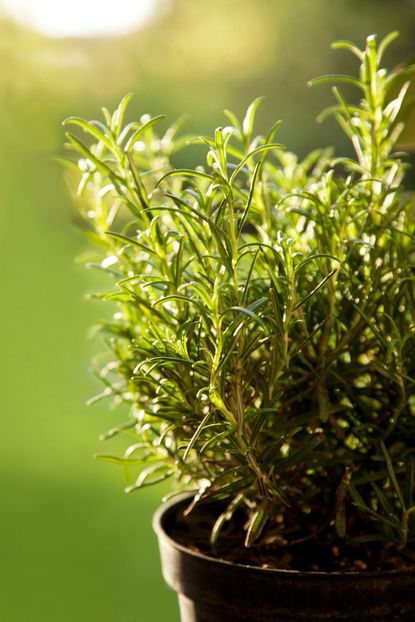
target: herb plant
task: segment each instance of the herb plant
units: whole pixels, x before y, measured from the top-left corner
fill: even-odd
[[[345,41],[333,45],[353,52],[360,64],[358,76],[326,76],[313,81],[357,86],[361,102],[349,104],[338,86],[331,88],[336,102],[321,117],[334,116],[352,143],[354,157],[333,157],[331,150],[314,151],[302,161],[274,141],[279,122],[264,136],[254,135],[254,118],[262,99],[254,100],[242,121],[229,111],[224,111],[230,125],[216,129],[213,137],[196,139],[207,146],[206,165],[174,170],[170,158],[190,140],[178,137],[178,124],[157,135],[156,128],[164,117],[144,115],[139,122],[123,124],[128,95],[112,115],[104,108],[104,122],[69,118],[65,122],[88,134],[88,145],[69,132],[69,144],[77,153],[78,200],[86,232],[97,251],[88,261],[108,274],[110,291],[94,296],[110,303],[115,314],[99,326],[107,347],[99,374],[105,389],[98,397],[129,405],[128,419],[103,437],[125,434],[130,441],[122,457],[100,456],[124,467],[128,481],[127,492],[174,477],[177,489],[195,492],[190,508],[219,501],[222,509],[212,526],[211,543],[215,543],[235,511],[247,512],[245,543],[247,548],[268,538],[284,549],[301,541],[318,539],[336,550],[335,545],[389,548],[402,560],[415,561],[414,449],[415,445],[415,213],[413,195],[402,185],[406,166],[402,154],[393,151],[403,127],[400,118],[413,66],[387,71],[381,67],[383,52],[396,36],[394,32],[379,43],[370,35],[363,50]]]

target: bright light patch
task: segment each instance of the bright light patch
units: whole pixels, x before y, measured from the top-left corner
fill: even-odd
[[[51,37],[115,35],[132,31],[141,25],[151,17],[155,8],[156,0],[2,0],[2,10],[19,22]]]

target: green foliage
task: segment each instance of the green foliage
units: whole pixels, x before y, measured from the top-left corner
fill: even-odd
[[[393,150],[402,128],[399,115],[408,85],[401,82],[412,67],[389,72],[381,67],[382,55],[394,33],[378,44],[375,36],[369,37],[364,51],[345,41],[335,45],[355,53],[360,63],[359,76],[324,76],[313,83],[337,82],[355,85],[362,94],[361,103],[350,105],[338,87],[332,87],[336,103],[323,114],[334,116],[354,146],[355,158],[333,158],[330,150],[314,151],[302,162],[273,140],[279,123],[265,136],[253,135],[254,119],[261,100],[252,103],[242,121],[227,110],[229,126],[217,129],[211,138],[196,139],[207,144],[206,166],[174,170],[170,157],[189,142],[178,136],[179,124],[158,135],[161,116],[123,125],[128,96],[112,115],[104,109],[104,122],[68,118],[67,123],[86,132],[87,144],[71,133],[66,134],[78,157],[78,199],[86,231],[97,250],[87,262],[107,273],[111,283],[109,291],[94,296],[110,302],[116,313],[100,325],[107,348],[98,372],[105,388],[98,398],[129,406],[129,420],[105,435],[125,434],[132,440],[122,457],[100,457],[124,466],[129,492],[174,476],[179,489],[195,491],[194,504],[225,500],[229,506],[213,527],[212,542],[238,506],[245,505],[251,514],[245,544],[252,545],[270,518],[278,515],[281,534],[288,542],[313,533],[316,515],[325,517],[323,526],[352,541],[380,540],[394,543],[410,554],[415,541],[414,462],[415,430],[415,213],[413,197],[403,186],[405,163]],[[356,515],[364,518],[367,532],[354,532]]]

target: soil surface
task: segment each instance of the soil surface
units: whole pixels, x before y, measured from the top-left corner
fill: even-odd
[[[186,517],[182,512],[177,516],[175,525],[169,530],[169,534],[179,543],[189,549],[215,558],[251,566],[276,569],[303,571],[340,572],[403,570],[413,568],[415,564],[404,558],[398,548],[382,542],[374,542],[352,545],[347,543],[347,539],[342,539],[336,536],[332,525],[316,534],[288,542],[283,539],[277,516],[274,524],[270,524],[258,542],[248,548],[244,546],[244,526],[247,522],[247,515],[242,510],[235,514],[233,520],[225,524],[216,545],[212,546],[209,541],[212,526],[223,509],[216,504],[195,507]],[[367,525],[354,525],[354,535],[368,533]]]

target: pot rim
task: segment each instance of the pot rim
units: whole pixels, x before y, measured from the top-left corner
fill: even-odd
[[[369,571],[346,571],[342,572],[336,571],[331,572],[323,571],[302,571],[283,569],[265,568],[258,566],[233,562],[228,560],[214,557],[198,552],[194,551],[179,543],[168,534],[163,525],[163,521],[166,515],[186,500],[191,499],[194,495],[184,492],[176,495],[158,507],[153,516],[152,527],[158,538],[167,541],[170,546],[184,554],[194,558],[203,560],[207,562],[213,562],[222,566],[234,567],[248,570],[277,575],[293,576],[305,578],[332,577],[338,580],[342,578],[354,578],[358,577],[362,580],[380,577],[386,578],[391,577],[396,577],[415,573],[415,567],[401,570]]]

